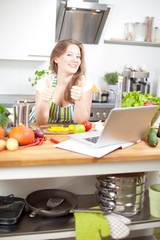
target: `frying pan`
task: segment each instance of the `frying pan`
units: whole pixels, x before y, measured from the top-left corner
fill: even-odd
[[[70,214],[70,213],[79,212],[89,212],[104,213],[104,211],[100,209],[76,209],[76,208],[78,204],[78,197],[72,193],[64,190],[58,189],[47,189],[43,190],[39,190],[31,193],[26,197],[26,203],[30,210],[33,211],[39,209],[37,214],[42,216],[51,217],[58,217]],[[49,198],[53,198],[51,197],[61,197],[64,199],[63,203],[62,203],[56,207],[49,209],[46,208],[46,204]],[[109,212],[113,209],[108,208],[107,207],[106,212]]]
[[[76,196],[72,193],[64,190],[56,189],[46,189],[44,190],[40,190],[30,193],[26,198],[26,203],[31,211],[33,211],[39,208],[45,208],[38,211],[38,214],[42,216],[53,217],[57,217],[66,215],[70,213],[71,213],[71,209],[75,209],[78,204],[78,197]],[[45,209],[48,199],[52,197],[62,197],[64,200],[64,202],[58,206],[49,210]]]

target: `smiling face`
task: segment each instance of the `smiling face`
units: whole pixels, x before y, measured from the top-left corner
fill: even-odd
[[[68,75],[72,75],[77,72],[81,63],[81,55],[80,48],[78,46],[74,44],[70,44],[67,48],[65,52],[61,55],[59,57],[55,58],[55,62],[57,63],[58,69],[58,74],[62,74],[61,73]]]

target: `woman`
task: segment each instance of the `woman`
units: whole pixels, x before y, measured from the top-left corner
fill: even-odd
[[[84,54],[84,50],[81,42],[70,39],[66,39],[58,42],[54,48],[51,54],[50,61],[50,66],[53,73],[52,77],[44,77],[38,81],[36,88],[36,99],[35,110],[32,111],[30,115],[30,122],[36,122],[41,125],[48,123],[61,122],[71,122],[80,123],[89,119],[92,99],[92,86],[91,82],[87,81],[85,77]]]

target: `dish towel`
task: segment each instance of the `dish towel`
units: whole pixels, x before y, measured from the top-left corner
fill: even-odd
[[[110,234],[109,225],[107,220],[102,213],[92,213],[76,212],[75,214],[74,212],[75,221],[76,239],[77,240],[101,240],[101,236],[104,237],[108,237]],[[95,207],[93,208],[97,208],[99,207]]]
[[[121,239],[125,238],[129,235],[130,231],[127,225],[131,223],[131,220],[123,216],[122,216],[114,213],[110,213],[112,214],[105,215],[105,217],[107,220],[109,224],[110,232],[112,238],[117,240],[119,239]]]

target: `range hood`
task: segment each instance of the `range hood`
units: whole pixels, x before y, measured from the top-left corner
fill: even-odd
[[[111,10],[112,5],[111,4],[101,3],[100,4],[98,0],[67,0],[63,1],[61,0],[57,0],[57,5],[56,28],[56,42],[63,39],[68,38],[72,38],[86,44],[98,44],[103,30],[107,19]]]

